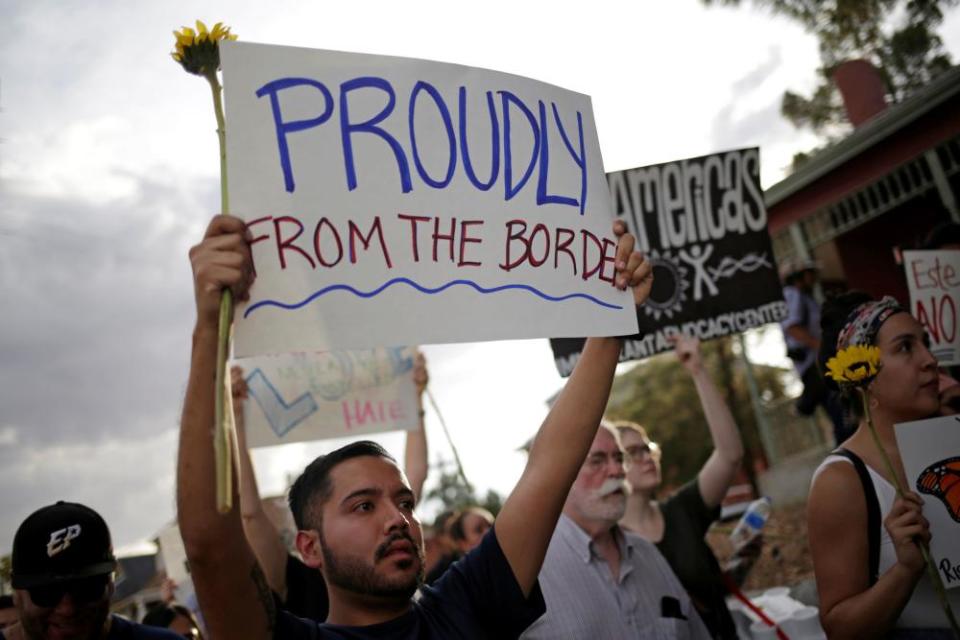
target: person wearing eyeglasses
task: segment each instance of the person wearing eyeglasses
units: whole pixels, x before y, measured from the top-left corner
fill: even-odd
[[[733,482],[743,457],[743,445],[737,426],[725,401],[704,367],[697,338],[678,335],[672,339],[677,357],[694,382],[708,425],[714,449],[696,477],[664,500],[658,500],[657,493],[661,484],[661,451],[639,424],[628,422],[615,422],[628,457],[627,479],[632,489],[621,525],[656,545],[680,580],[713,636],[717,638],[737,638],[736,628],[725,602],[726,593],[719,564],[703,538],[711,524],[720,517],[721,502]]]
[[[568,638],[641,638],[654,640],[707,639],[710,635],[677,577],[653,544],[617,525],[624,512],[629,489],[625,475],[625,456],[616,429],[608,422],[601,422],[587,455],[569,492],[548,549],[539,578],[547,608],[546,613],[527,629],[521,640]]]
[[[14,589],[13,597],[19,616],[19,623],[0,631],[0,640],[182,640],[182,636],[167,630],[147,627],[109,613],[110,600],[114,592],[114,573],[117,568],[108,527],[100,515],[85,505],[60,501],[35,511],[18,527],[13,544],[11,582]]]

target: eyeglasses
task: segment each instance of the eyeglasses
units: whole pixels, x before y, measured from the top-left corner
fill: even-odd
[[[642,444],[626,447],[626,451],[629,457],[635,461],[640,461],[649,456],[655,459],[659,459],[661,451],[658,444],[654,442],[647,442]]]
[[[598,470],[607,466],[612,459],[615,465],[621,466],[624,462],[624,457],[622,453],[618,452],[608,455],[602,452],[598,452],[589,456],[584,463],[590,470]]]
[[[68,592],[73,602],[78,605],[84,605],[97,601],[103,597],[110,578],[109,574],[74,580],[66,582],[29,588],[27,590],[33,603],[38,607],[51,608],[57,605]]]

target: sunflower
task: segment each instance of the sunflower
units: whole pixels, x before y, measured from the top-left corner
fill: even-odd
[[[175,40],[175,51],[170,54],[185,70],[193,74],[204,76],[217,71],[220,65],[218,44],[223,40],[236,40],[237,36],[230,33],[230,29],[218,21],[210,31],[202,21],[196,20],[196,30],[189,27],[182,27],[180,31],[174,31]]]
[[[827,363],[827,375],[840,385],[864,386],[870,383],[880,370],[880,351],[878,347],[874,346],[852,345],[838,352],[835,357],[829,359]]]
[[[186,26],[175,32],[175,51],[170,55],[188,72],[205,78],[211,89],[216,120],[220,154],[221,213],[229,215],[229,204],[226,165],[226,127],[222,102],[222,89],[218,76],[220,64],[219,43],[225,40],[236,40],[237,36],[230,33],[230,29],[218,21],[210,31],[203,22],[196,20],[196,30]],[[235,428],[227,390],[229,382],[226,376],[226,359],[229,352],[230,326],[233,314],[233,300],[229,289],[224,289],[221,294],[218,330],[218,341],[215,392],[214,440],[217,506],[219,513],[226,513],[232,509],[232,462],[236,449]]]

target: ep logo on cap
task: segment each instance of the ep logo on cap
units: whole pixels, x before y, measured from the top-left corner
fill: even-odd
[[[47,556],[51,558],[69,547],[72,540],[76,539],[80,534],[82,529],[79,523],[66,528],[60,529],[51,533],[50,539],[47,544]]]
[[[113,554],[109,530],[102,517],[93,510],[81,504],[60,501],[35,511],[19,527],[14,538],[12,558],[11,584],[16,589],[27,589],[67,582],[89,577],[112,574],[116,569],[117,563]]]

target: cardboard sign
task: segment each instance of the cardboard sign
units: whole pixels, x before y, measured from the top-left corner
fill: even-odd
[[[909,489],[919,494],[924,501],[923,514],[930,524],[931,537],[930,552],[946,589],[960,587],[960,416],[949,416],[894,425],[896,436],[906,474]]]
[[[767,227],[767,216],[759,180],[760,161],[758,148],[749,148],[612,173],[607,176],[616,216],[624,220],[637,239],[637,246],[653,265],[654,285],[647,303],[637,309],[639,332],[624,341],[620,361],[642,359],[672,348],[666,337],[681,333],[705,340],[728,335],[783,319],[787,314]],[[582,340],[551,339],[557,369],[563,376],[570,375],[582,347]]]
[[[419,425],[417,398],[412,374],[413,354],[410,348],[383,348],[365,351],[342,351],[284,354],[243,359],[235,363],[243,368],[249,395],[244,406],[248,446],[261,447],[378,432],[416,429]]]
[[[234,349],[238,357],[292,351],[553,336],[614,335],[636,331],[631,293],[618,291],[613,284],[615,247],[610,204],[589,97],[512,75],[436,62],[224,41],[221,52],[226,108],[229,193],[233,212],[248,222],[257,277],[249,302],[238,307]]]
[[[903,251],[903,258],[910,297],[910,309],[912,314],[925,328],[930,338],[930,350],[942,366],[960,365],[960,337],[958,333],[958,303],[960,299],[960,251],[940,250],[936,251]]]

